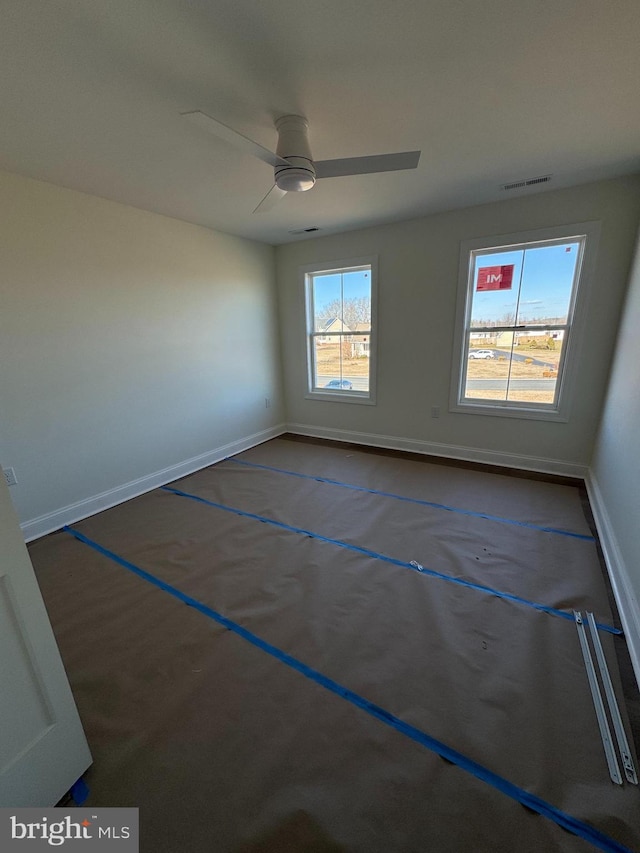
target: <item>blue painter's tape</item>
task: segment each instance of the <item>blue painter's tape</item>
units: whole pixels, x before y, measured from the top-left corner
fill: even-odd
[[[351,490],[373,494],[401,501],[437,509],[467,516],[476,517],[505,524],[518,526],[553,534],[561,535],[591,542],[595,541],[594,537],[565,530],[492,515],[485,513],[463,509],[425,500],[403,496],[397,494],[342,482],[334,479],[305,474],[262,464],[255,463],[228,456],[224,461],[236,464],[275,472],[298,478],[307,479]]]
[[[90,791],[82,776],[73,785],[70,791],[71,796],[77,806],[82,806],[86,801],[89,795]]]
[[[433,577],[464,587],[492,595],[574,622],[573,611],[569,612],[531,601],[516,595],[458,578],[421,566],[384,555],[377,552],[336,539],[326,537],[305,529],[292,526],[284,523],[200,497],[169,486],[163,486],[159,488],[176,495],[187,498],[239,516],[248,518],[340,547],[389,564],[419,572],[421,575]],[[598,629],[614,634],[622,634],[621,630],[604,623],[597,623]]]
[[[84,544],[198,611],[251,644],[335,695],[340,697],[401,734],[448,761],[517,802],[552,821],[573,834],[586,840],[605,853],[633,853],[633,851],[591,826],[516,785],[418,728],[405,722],[393,714],[269,643],[244,627],[102,546],[71,527],[62,528]]]

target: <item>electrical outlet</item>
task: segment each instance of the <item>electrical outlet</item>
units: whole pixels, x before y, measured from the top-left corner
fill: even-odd
[[[17,484],[17,480],[14,469],[10,467],[3,470],[4,476],[7,486],[12,486]]]
[[[440,408],[437,406],[433,406],[431,409],[431,417],[434,418],[439,418],[440,416]]]

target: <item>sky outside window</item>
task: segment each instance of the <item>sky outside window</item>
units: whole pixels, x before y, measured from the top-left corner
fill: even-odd
[[[324,275],[315,275],[313,279],[313,296],[315,316],[322,316],[326,307],[336,300],[348,301],[353,299],[370,298],[371,292],[371,285],[370,272],[366,270],[356,270],[343,273],[332,273]]]
[[[523,250],[476,255],[474,267],[474,282],[478,282],[478,270],[487,267],[514,264],[512,289],[479,291],[474,284],[471,325],[499,324],[510,325],[544,321],[562,323],[567,319],[580,243],[568,242],[560,245],[544,246]]]

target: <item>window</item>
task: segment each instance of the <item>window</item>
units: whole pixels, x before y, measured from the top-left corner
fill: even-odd
[[[303,268],[306,303],[307,331],[308,397],[321,399],[374,403],[375,355],[374,337],[375,329],[376,258],[367,258]]]
[[[576,364],[580,323],[588,273],[593,264],[599,227],[596,222],[579,225],[462,244],[456,345],[454,356],[451,409],[455,411],[538,419],[566,420]]]

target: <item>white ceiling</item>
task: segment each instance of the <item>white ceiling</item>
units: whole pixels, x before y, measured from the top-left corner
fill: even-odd
[[[3,0],[0,25],[0,168],[227,232],[276,244],[300,239],[287,232],[317,225],[324,234],[505,198],[502,183],[552,173],[549,189],[640,171],[640,0],[281,0]],[[270,149],[275,149],[274,118],[291,112],[308,117],[313,156],[324,159],[422,149],[418,170],[322,180],[308,193],[289,194],[269,213],[251,214],[274,181],[270,167],[230,147],[179,116],[181,112],[201,109]]]

